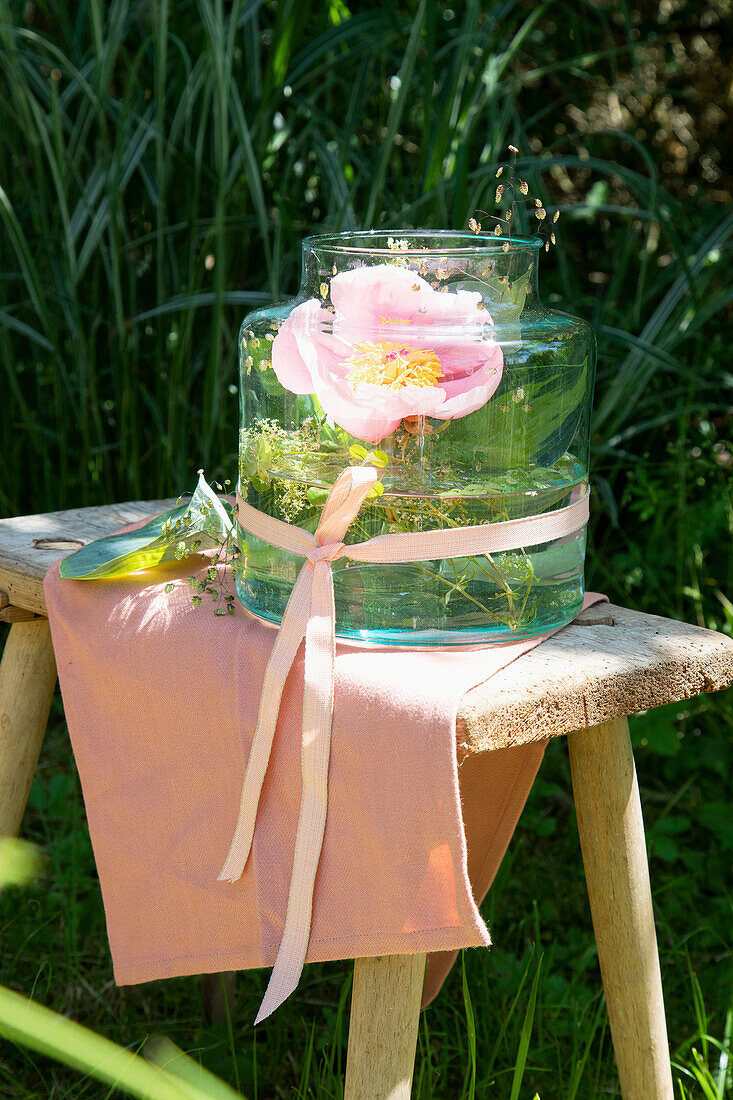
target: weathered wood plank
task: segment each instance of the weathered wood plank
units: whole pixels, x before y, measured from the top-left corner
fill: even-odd
[[[13,606],[44,615],[46,611],[43,593],[43,578],[50,565],[79,546],[113,533],[123,527],[172,508],[176,501],[168,500],[131,502],[4,519],[0,521],[0,591],[4,592]]]
[[[459,708],[457,729],[459,746],[465,752],[481,752],[562,735],[665,704],[728,687],[733,681],[733,638],[703,628],[606,604],[590,608],[576,621],[466,695]]]
[[[26,622],[31,621],[39,617],[36,613],[11,605],[0,608],[0,622],[11,623]]]
[[[17,623],[11,627],[0,662],[0,836],[16,836],[20,826],[44,736],[56,680],[56,668],[48,620],[40,618],[31,622]]]
[[[622,718],[592,729],[584,729],[567,736],[579,833],[604,991],[623,1097],[629,1100],[674,1100],[662,987],[640,797],[627,720]]]
[[[355,959],[344,1098],[348,1100],[410,1100],[419,1019],[420,1003],[424,979],[426,958],[425,954]]]
[[[237,981],[237,972],[232,970],[227,972],[203,974],[200,981],[205,1020],[210,1024],[217,1024],[226,1023],[228,1016],[230,1021],[234,1024]]]

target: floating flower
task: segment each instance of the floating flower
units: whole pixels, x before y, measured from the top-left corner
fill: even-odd
[[[340,272],[329,283],[334,312],[330,314],[315,297],[296,307],[282,326],[272,345],[272,365],[281,386],[296,394],[315,394],[326,414],[354,437],[375,444],[393,432],[405,417],[427,416],[445,420],[462,417],[483,406],[498,388],[503,368],[503,354],[490,333],[491,322],[479,293],[462,290],[437,292],[414,271],[390,263]],[[466,325],[466,335],[460,343],[451,330]]]
[[[384,340],[376,342],[365,341],[355,346],[355,353],[344,362],[351,367],[346,377],[354,386],[366,382],[383,386],[393,391],[409,386],[427,387],[436,385],[442,374],[441,365],[435,351],[397,344]]]

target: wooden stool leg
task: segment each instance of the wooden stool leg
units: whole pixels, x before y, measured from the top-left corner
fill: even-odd
[[[217,1024],[225,1022],[227,1018],[227,1008],[230,1020],[234,1023],[234,1013],[237,979],[237,971],[206,974],[201,975],[201,988],[205,1019],[210,1024]]]
[[[16,622],[11,626],[0,665],[0,836],[16,836],[19,830],[44,736],[56,680],[56,669],[48,620],[43,617],[26,622]]]
[[[602,978],[623,1100],[673,1100],[673,1087],[647,857],[639,791],[626,717],[568,735],[568,742],[579,833]]]
[[[409,1100],[413,1076],[421,997],[425,974],[426,954],[412,954],[359,959],[355,960],[344,1100]]]

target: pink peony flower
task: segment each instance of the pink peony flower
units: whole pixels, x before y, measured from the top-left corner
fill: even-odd
[[[498,388],[503,368],[503,352],[486,330],[492,320],[481,306],[480,293],[467,291],[439,293],[417,274],[392,263],[349,270],[334,276],[329,285],[334,312],[327,311],[318,299],[311,299],[296,307],[281,327],[272,345],[272,365],[281,386],[296,394],[314,394],[329,417],[351,435],[371,443],[379,442],[396,429],[404,417],[423,415],[445,420],[462,417],[483,406]],[[459,343],[455,333],[457,325],[469,326],[465,340]]]

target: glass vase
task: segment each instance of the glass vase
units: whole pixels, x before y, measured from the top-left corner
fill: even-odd
[[[297,299],[249,314],[239,331],[241,416],[238,493],[256,508],[314,533],[329,489],[345,466],[375,465],[380,478],[343,540],[349,544],[381,534],[470,526],[547,513],[576,501],[587,489],[590,415],[595,364],[595,339],[588,323],[542,306],[538,293],[537,272],[543,241],[447,232],[362,232],[305,238],[303,245],[303,279]],[[337,634],[370,643],[448,645],[520,639],[549,631],[573,619],[583,603],[584,529],[569,536],[507,552],[395,565],[365,564],[342,559],[333,562]],[[303,560],[240,531],[241,558],[236,581],[239,598],[249,612],[279,622]]]

